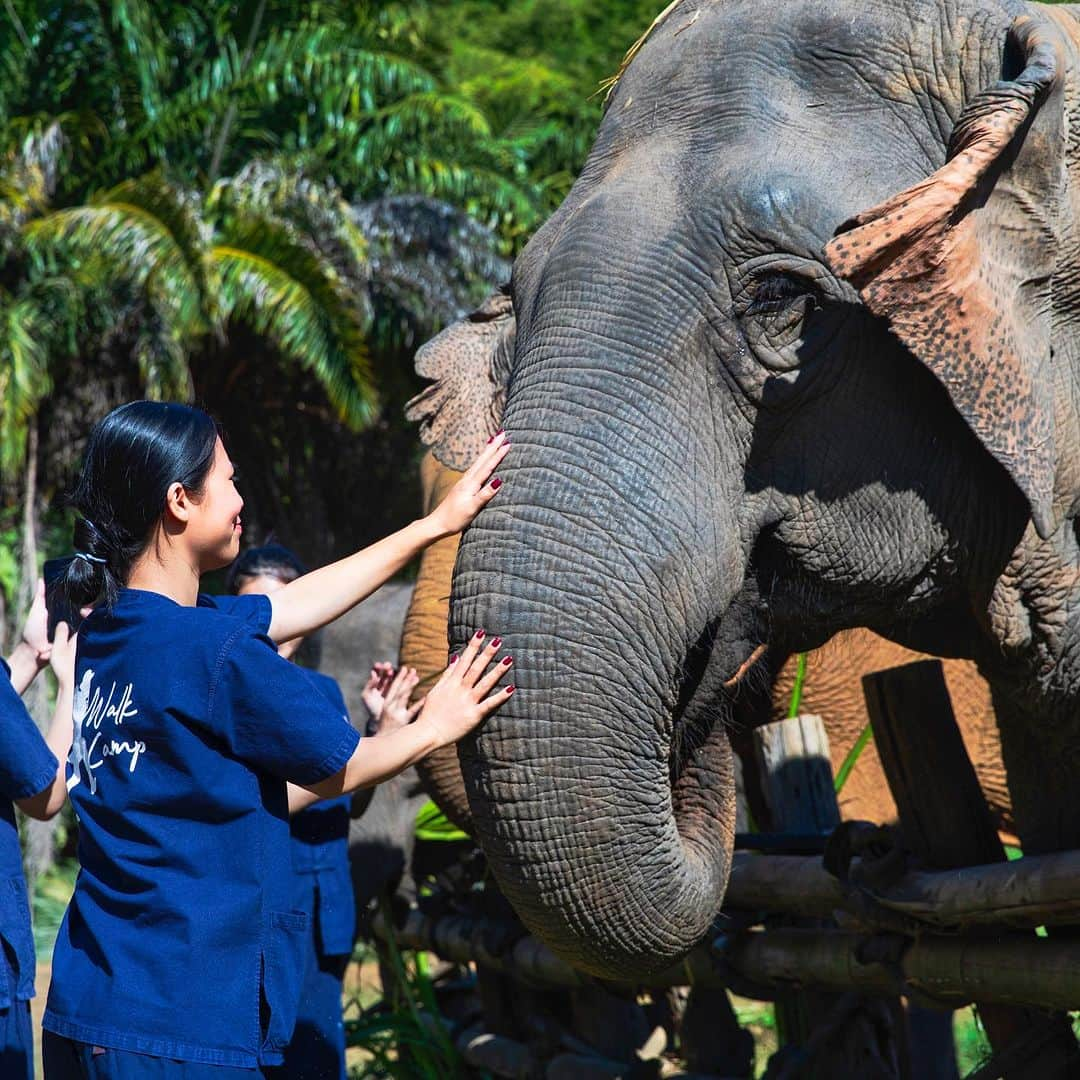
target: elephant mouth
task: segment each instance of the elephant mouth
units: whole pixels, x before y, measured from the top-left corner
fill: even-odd
[[[767,644],[746,639],[738,647],[724,646],[711,637],[716,627],[707,631],[687,659],[678,703],[674,712],[669,757],[669,772],[679,830],[685,835],[687,826],[680,808],[694,802],[693,790],[703,779],[702,769],[715,754],[727,747],[727,725],[733,694],[766,652]]]

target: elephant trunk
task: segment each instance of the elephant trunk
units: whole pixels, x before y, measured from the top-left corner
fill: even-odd
[[[574,442],[551,430],[550,399],[563,393],[547,379],[537,405],[548,433],[537,436],[541,417],[519,397],[506,413],[514,443],[503,491],[461,541],[451,604],[451,639],[459,648],[477,626],[502,635],[515,659],[516,694],[458,749],[475,829],[501,888],[529,928],[566,960],[602,978],[639,978],[675,962],[705,935],[719,910],[729,871],[735,820],[733,763],[718,704],[720,673],[730,674],[732,651],[722,644],[714,612],[725,609],[742,577],[731,528],[729,545],[718,544],[715,520],[696,520],[698,500],[678,497],[685,452],[705,453],[704,446],[663,444],[674,429],[660,421],[654,442],[616,475],[610,464],[619,457],[618,435],[597,430]],[[590,416],[602,415],[590,389],[577,388],[573,395]]]

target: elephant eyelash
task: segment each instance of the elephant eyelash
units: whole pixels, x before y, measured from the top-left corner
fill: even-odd
[[[791,305],[793,301],[805,298],[813,305],[817,306],[817,292],[808,282],[783,274],[772,274],[758,280],[752,289],[752,298],[744,313],[750,315],[772,314],[782,311]]]

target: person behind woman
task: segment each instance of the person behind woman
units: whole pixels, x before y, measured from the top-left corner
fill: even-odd
[[[60,585],[72,608],[95,605],[79,632],[68,790],[79,821],[80,874],[57,939],[43,1040],[46,1080],[258,1076],[263,1066],[280,1064],[293,1028],[303,969],[306,915],[292,911],[287,780],[304,788],[307,799],[332,798],[388,778],[436,748],[456,741],[508,698],[514,687],[495,688],[512,660],[494,663],[500,642],[478,632],[432,688],[415,722],[362,743],[340,707],[327,700],[306,674],[277,655],[275,643],[309,634],[362,600],[434,540],[461,530],[494,497],[500,482],[490,476],[509,448],[500,433],[434,512],[362,551],[297,579],[268,596],[205,597],[198,593],[200,573],[228,565],[238,553],[242,504],[228,457],[213,421],[199,410],[176,403],[133,402],[110,413],[92,431],[72,504],[81,516],[75,527],[76,557]]]
[[[345,1048],[342,1009],[342,981],[353,947],[356,911],[349,861],[348,839],[351,795],[320,801],[290,816],[293,883],[291,907],[309,915],[303,983],[294,1035],[284,1052],[284,1065],[272,1069],[272,1075],[281,1080],[345,1080]],[[286,547],[272,544],[248,549],[229,567],[225,590],[232,595],[270,595],[307,572],[298,557]],[[408,698],[418,679],[413,669],[403,669],[394,676],[382,662],[371,673],[362,695],[378,731],[390,731],[413,719],[421,705],[409,707]],[[346,714],[347,710],[339,686],[333,679],[310,668],[303,669],[329,701]],[[307,639],[296,638],[278,645],[279,656],[301,662]],[[290,784],[291,802],[297,803],[306,793]]]
[[[61,810],[66,794],[63,767],[57,764],[65,759],[71,738],[71,673],[74,650],[65,623],[58,624],[54,643],[48,642],[44,584],[40,581],[18,644],[6,662],[0,657],[0,939],[0,1076],[8,1080],[34,1080],[34,1046],[29,1003],[33,997],[36,962],[27,893],[13,803],[29,816],[45,821]],[[47,738],[42,737],[19,697],[51,661],[59,675],[60,691]]]

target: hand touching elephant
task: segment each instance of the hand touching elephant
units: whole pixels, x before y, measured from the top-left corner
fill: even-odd
[[[824,717],[835,774],[869,721],[860,681],[864,674],[926,658],[862,628],[841,633],[808,656],[801,710]],[[960,729],[992,813],[1006,841],[1015,843],[1011,807],[989,687],[970,661],[944,660],[944,671]],[[420,680],[418,695],[442,673],[447,653],[446,636],[452,573],[459,541],[454,536],[425,551],[403,631],[401,648],[402,662],[415,668]],[[844,820],[895,821],[896,810],[872,740],[864,749],[838,798]],[[763,675],[746,677],[747,688],[736,704],[735,722],[742,728],[786,717],[794,682],[796,659],[786,659],[774,680],[765,657],[759,662]],[[468,831],[472,820],[455,747],[429,754],[416,768],[427,791],[453,822]],[[439,462],[435,456],[443,447],[437,442],[433,453],[425,454],[421,469],[425,508],[436,503],[461,474]],[[462,442],[471,447],[477,435]],[[463,438],[455,431],[455,442]]]

